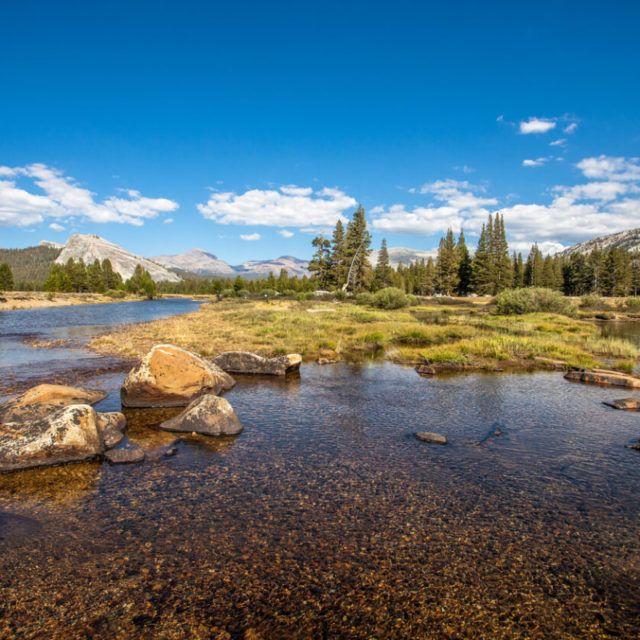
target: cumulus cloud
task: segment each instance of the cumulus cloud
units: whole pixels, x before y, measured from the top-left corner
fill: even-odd
[[[49,228],[55,231],[63,231],[65,228],[61,225],[57,223],[51,223],[49,226]]]
[[[254,234],[242,234],[241,233],[240,238],[246,241],[256,241],[260,239],[261,235],[257,233],[252,233]]]
[[[555,128],[557,123],[554,120],[531,117],[528,121],[521,121],[519,124],[519,129],[521,134],[528,134],[545,133]]]
[[[160,213],[173,211],[178,208],[178,203],[168,199],[143,197],[138,191],[132,190],[123,191],[124,197],[112,196],[100,202],[96,202],[94,193],[76,184],[72,178],[66,176],[60,171],[42,164],[32,164],[24,167],[0,167],[0,226],[17,226],[24,227],[43,222],[47,218],[67,219],[77,217],[99,223],[116,222],[141,226],[145,219],[156,217]],[[30,183],[28,187],[17,186],[18,179]],[[41,193],[34,193],[34,187]]]
[[[284,238],[289,238],[293,237],[294,233],[288,230],[284,229],[277,232]]]
[[[371,211],[377,216],[372,223],[375,229],[382,232],[415,234],[426,236],[444,232],[449,228],[459,231],[464,225],[464,229],[479,230],[490,211],[487,207],[497,205],[497,199],[483,196],[485,188],[471,184],[467,181],[458,181],[449,179],[427,183],[417,190],[420,194],[429,195],[433,202],[425,206],[419,206],[407,211],[404,205],[396,204],[386,208],[377,208]]]
[[[585,177],[598,180],[602,179],[620,181],[640,181],[640,169],[639,158],[610,157],[603,155],[597,157],[585,158],[576,165],[581,170]]]
[[[224,224],[260,225],[283,227],[316,227],[326,225],[333,226],[339,220],[346,221],[344,211],[356,207],[357,201],[340,190],[333,188],[324,188],[317,190],[307,187],[299,187],[292,184],[275,189],[261,190],[253,189],[241,194],[230,192],[213,192],[207,203],[196,205],[203,216],[216,222]]]
[[[536,159],[527,159],[523,160],[522,165],[524,167],[537,167],[541,166],[548,161],[549,158],[545,157],[541,157]]]

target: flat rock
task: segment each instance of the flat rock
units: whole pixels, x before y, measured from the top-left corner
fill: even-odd
[[[128,448],[115,449],[105,452],[105,458],[109,464],[115,465],[120,464],[131,464],[143,462],[146,456],[143,450],[139,447]]]
[[[103,454],[104,450],[103,438],[99,430],[97,414],[92,407],[86,404],[75,404],[56,410],[45,417],[23,422],[8,422],[0,425],[0,472],[88,460]]]
[[[100,390],[52,384],[42,384],[28,390],[0,406],[0,423],[29,421],[43,418],[60,408],[71,405],[81,404],[92,405],[107,397],[107,393]]]
[[[118,445],[124,438],[124,431],[126,427],[126,418],[122,413],[116,412],[108,412],[106,413],[97,413],[97,422],[98,428],[103,438],[104,444],[106,449],[111,449]]]
[[[206,394],[217,394],[234,386],[235,382],[233,378],[216,366],[194,354],[173,345],[156,345],[128,375],[121,388],[121,400],[124,407],[175,407],[186,406],[196,397]]]
[[[163,430],[196,433],[215,436],[236,435],[240,433],[243,428],[236,414],[231,405],[226,399],[213,395],[205,395],[196,399],[179,415],[159,424],[159,428]]]
[[[564,375],[565,379],[592,384],[633,388],[640,388],[640,378],[621,373],[616,371],[601,369],[592,369],[572,368]]]
[[[604,404],[613,408],[622,410],[633,411],[640,411],[640,398],[625,398],[609,401],[603,401],[603,405]]]
[[[421,364],[417,366],[416,365],[415,369],[418,374],[423,375],[435,375],[436,371],[433,366],[426,364]]]
[[[330,358],[320,357],[316,359],[316,363],[319,365],[323,365],[334,364],[338,362],[338,360],[333,358]]]
[[[446,437],[440,434],[432,432],[420,431],[414,433],[415,438],[423,442],[437,444],[445,445],[449,442]]]
[[[235,351],[231,351],[220,354],[212,361],[227,373],[251,374],[272,375],[284,375],[299,370],[302,359],[299,354],[292,354],[271,358],[266,358],[249,352]]]

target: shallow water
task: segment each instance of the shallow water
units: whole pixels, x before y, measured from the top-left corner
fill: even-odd
[[[95,463],[0,475],[0,637],[242,638],[251,627],[265,638],[634,638],[640,635],[640,454],[623,446],[640,438],[640,415],[608,409],[600,401],[625,396],[626,392],[566,382],[559,373],[468,375],[422,379],[410,368],[386,364],[303,365],[300,377],[286,380],[245,377],[226,395],[246,428],[235,440],[184,436],[174,457],[161,456],[175,436],[152,428],[164,413],[129,412],[129,439],[141,443],[152,459],[139,466],[112,467]],[[97,381],[112,393],[97,408],[117,409],[121,374],[110,374]],[[451,440],[448,446],[422,444],[411,436],[414,430],[440,431]]]
[[[67,382],[82,372],[87,375],[98,369],[116,368],[121,361],[96,355],[82,348],[90,336],[122,324],[149,321],[172,315],[196,310],[200,303],[183,299],[161,299],[155,300],[35,309],[0,311],[0,398],[46,379],[52,381]],[[50,348],[34,348],[27,343],[32,340],[47,341],[64,340],[64,346]]]

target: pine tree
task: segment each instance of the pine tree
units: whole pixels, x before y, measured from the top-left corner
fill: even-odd
[[[102,261],[102,271],[105,290],[117,290],[122,286],[123,282],[122,277],[119,273],[114,271],[110,260],[106,258]]]
[[[354,214],[352,219],[347,226],[345,245],[345,254],[347,270],[347,278],[343,287],[350,290],[357,291],[365,289],[370,281],[371,269],[368,259],[370,252],[371,237],[367,229],[364,208],[360,205]]]
[[[544,267],[542,254],[537,245],[534,243],[529,254],[525,267],[525,286],[532,287],[539,287],[543,286],[543,267]]]
[[[330,266],[329,262],[330,254],[330,242],[324,238],[324,234],[316,237],[312,241],[312,245],[317,249],[308,265],[308,270],[316,275],[320,288],[327,288],[330,284]]]
[[[494,287],[493,293],[496,293],[504,289],[512,286],[513,280],[513,274],[511,261],[509,257],[508,246],[506,239],[503,216],[497,212],[494,222],[494,228],[490,240],[490,252],[492,259],[492,267]],[[489,225],[491,219],[489,217]]]
[[[467,296],[471,290],[472,282],[472,262],[466,243],[462,229],[459,235],[456,251],[457,249],[458,263],[458,278],[457,293],[461,296]]]
[[[0,266],[0,291],[12,291],[14,287],[13,273],[8,263],[2,263]]]
[[[341,220],[338,220],[334,229],[329,251],[327,268],[328,272],[328,284],[333,287],[337,288],[341,288],[346,281],[347,272],[346,255],[346,241],[344,227]]]
[[[440,240],[436,267],[437,271],[438,289],[447,296],[451,296],[456,290],[458,283],[458,275],[459,263],[453,231],[448,229],[446,236]]]
[[[382,239],[381,248],[378,254],[377,261],[374,271],[374,288],[381,289],[391,286],[391,272],[390,261],[386,243],[386,239]]]
[[[491,294],[493,288],[493,280],[491,270],[491,257],[489,253],[488,237],[487,226],[483,225],[472,264],[472,282],[473,290],[476,294],[481,295]]]
[[[93,263],[87,266],[86,273],[87,271],[87,286],[89,291],[102,293],[105,291],[104,276],[100,262],[96,258]]]
[[[524,286],[524,266],[521,252],[516,255],[515,250],[512,257],[513,269],[513,288],[520,288]]]

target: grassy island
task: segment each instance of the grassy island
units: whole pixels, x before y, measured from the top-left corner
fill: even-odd
[[[599,326],[576,316],[545,312],[499,315],[490,298],[426,299],[405,308],[383,309],[344,300],[316,299],[307,300],[277,299],[269,301],[232,298],[205,304],[196,312],[142,324],[131,325],[92,340],[91,347],[100,353],[139,358],[157,343],[171,343],[208,357],[229,350],[245,350],[268,356],[297,352],[307,360],[323,357],[342,359],[377,357],[399,363],[412,364],[431,362],[436,370],[475,369],[513,369],[558,368],[565,365],[590,367],[606,365],[629,371],[640,356],[640,350],[632,342],[617,338],[603,338]]]

